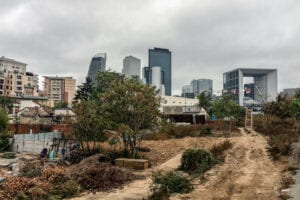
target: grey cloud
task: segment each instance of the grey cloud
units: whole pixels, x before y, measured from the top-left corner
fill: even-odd
[[[121,71],[122,59],[127,55],[133,55],[142,59],[142,66],[147,65],[147,49],[155,46],[171,49],[173,58],[173,89],[179,92],[183,85],[189,84],[193,78],[213,78],[216,91],[222,88],[222,72],[238,67],[277,67],[279,71],[279,83],[280,89],[287,87],[295,87],[300,85],[300,80],[295,73],[288,75],[291,70],[299,73],[300,57],[297,55],[300,47],[299,34],[300,27],[298,22],[300,7],[300,3],[295,0],[280,1],[276,0],[257,0],[241,1],[237,0],[219,1],[204,0],[166,1],[141,1],[137,0],[131,1],[118,0],[114,1],[82,1],[78,0],[60,1],[40,1],[36,0],[22,1],[3,0],[0,7],[0,54],[9,57],[28,63],[29,70],[44,75],[74,75],[78,83],[82,82],[87,72],[91,56],[97,52],[108,52],[108,65],[114,70]]]

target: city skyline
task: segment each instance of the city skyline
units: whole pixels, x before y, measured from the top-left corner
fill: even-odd
[[[188,84],[193,78],[207,78],[213,80],[215,90],[222,90],[222,73],[237,68],[247,68],[251,67],[278,68],[278,85],[279,91],[285,88],[299,87],[300,82],[298,78],[300,59],[297,54],[299,46],[298,36],[300,32],[300,28],[296,19],[299,14],[300,3],[291,0],[283,1],[262,2],[257,0],[240,2],[231,0],[225,2],[209,1],[151,1],[147,2],[133,1],[123,1],[105,2],[105,6],[96,6],[104,2],[92,1],[87,2],[75,1],[52,1],[42,2],[31,0],[27,1],[2,1],[0,11],[0,55],[25,62],[33,72],[43,75],[73,76],[77,81],[77,85],[83,82],[87,73],[91,55],[97,52],[106,52],[108,56],[107,67],[115,71],[121,72],[122,66],[122,59],[129,54],[141,59],[141,67],[147,66],[147,49],[154,47],[168,48],[172,52],[173,88],[173,94],[180,94],[182,86]]]

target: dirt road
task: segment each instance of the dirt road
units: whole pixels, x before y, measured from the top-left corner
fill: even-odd
[[[230,138],[230,141],[234,143],[233,147],[229,152],[224,164],[217,166],[207,173],[205,177],[206,182],[201,184],[199,180],[194,181],[195,189],[192,193],[184,195],[174,195],[169,199],[176,200],[180,199],[211,200],[225,200],[229,199],[234,200],[274,200],[278,199],[278,189],[280,186],[281,177],[280,168],[274,165],[270,159],[266,151],[267,143],[264,137],[253,132],[249,135],[242,130],[242,136],[238,137]]]

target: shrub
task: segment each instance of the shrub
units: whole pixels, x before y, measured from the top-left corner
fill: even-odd
[[[160,132],[156,133],[151,133],[144,136],[144,140],[166,140],[172,138],[171,135],[167,134],[169,133],[163,133]]]
[[[5,152],[2,156],[2,158],[11,159],[12,159],[16,158],[16,154],[13,152]]]
[[[20,175],[30,178],[37,177],[37,176],[41,176],[42,172],[42,166],[35,164],[30,163],[26,163],[26,165],[24,165],[24,166],[20,168]]]
[[[31,188],[27,191],[27,192],[32,200],[37,200],[44,199],[47,195],[47,193],[42,189],[36,186],[35,186]]]
[[[212,157],[211,153],[208,152],[202,149],[189,149],[185,151],[184,152],[181,159],[181,164],[180,169],[186,171],[190,173],[196,172],[197,173],[203,173],[210,169],[214,164],[214,161]]]
[[[193,189],[190,183],[190,180],[185,177],[184,177],[176,172],[171,171],[164,175],[160,172],[157,173],[153,175],[152,179],[154,184],[152,189],[157,192],[161,192],[170,195],[168,194],[175,193],[187,193],[191,191]],[[157,191],[158,188],[159,191]]]
[[[292,147],[291,145],[293,141],[293,138],[291,134],[280,134],[276,135],[271,135],[268,140],[268,144],[269,144],[268,150],[270,154],[274,160],[278,160],[280,156],[287,156],[291,154],[292,152]]]
[[[69,177],[66,176],[65,173],[64,169],[57,167],[52,168],[51,167],[44,169],[42,172],[42,178],[47,180],[52,183],[56,184],[60,184],[65,182],[65,181],[69,180]]]
[[[67,180],[67,181],[58,186],[55,187],[50,193],[54,195],[55,195],[59,196],[55,198],[62,197],[60,198],[65,198],[73,196],[79,192],[80,190],[80,186],[76,181],[72,180]],[[54,198],[53,195],[52,198]]]
[[[201,130],[201,135],[208,135],[212,134],[212,128],[211,127],[206,125],[207,126],[202,127]]]
[[[34,186],[34,185],[31,180],[25,177],[11,176],[13,177],[6,177],[5,181],[0,185],[0,190],[2,190],[6,192],[2,195],[4,195],[4,199],[14,199],[16,196],[26,192],[30,187]]]
[[[9,138],[10,138],[9,134],[5,133],[0,133],[0,152],[1,152],[9,150],[10,146]]]
[[[232,143],[228,140],[226,140],[218,144],[213,145],[213,146],[210,150],[211,154],[212,153],[216,159],[220,160],[224,160],[225,157],[224,152],[232,147]]]
[[[191,137],[196,137],[200,135],[201,125],[188,125],[186,126],[178,126],[173,129],[172,130],[172,131],[168,133],[170,136],[174,136],[176,138],[183,138],[188,136]]]

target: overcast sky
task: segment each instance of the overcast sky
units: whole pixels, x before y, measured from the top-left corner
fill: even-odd
[[[109,1],[93,0],[47,0],[0,0],[0,55],[27,63],[29,71],[43,75],[75,76],[78,85],[85,80],[91,57],[98,52],[107,52],[107,66],[116,71],[121,71],[123,58],[129,54],[142,59],[142,67],[148,64],[148,49],[155,47],[167,48],[172,51],[173,83],[173,93],[179,94],[183,85],[189,84],[192,79],[205,78],[211,78],[214,82],[214,90],[222,90],[222,73],[238,67],[251,67],[278,68],[279,90],[289,87],[300,87],[300,0],[167,0],[113,0]]]

